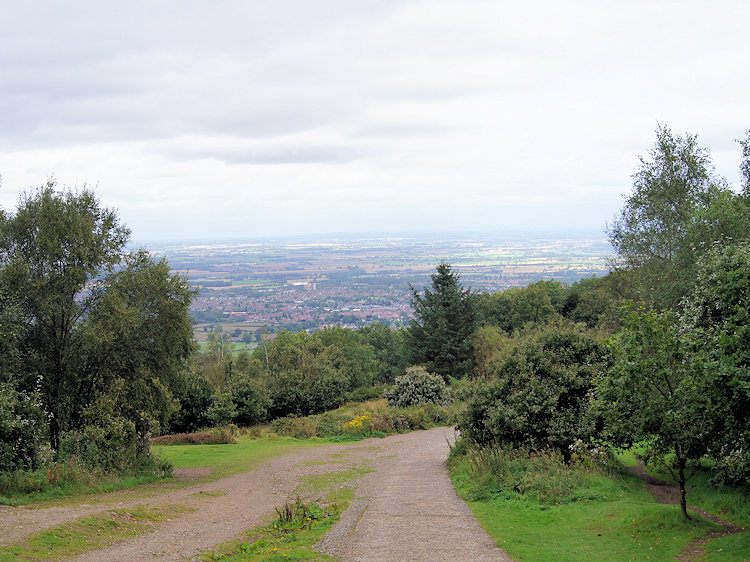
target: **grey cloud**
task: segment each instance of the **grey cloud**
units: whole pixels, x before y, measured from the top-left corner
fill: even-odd
[[[168,149],[162,152],[168,157],[180,159],[216,159],[231,164],[249,164],[266,165],[323,163],[330,164],[342,164],[351,162],[363,157],[365,152],[360,148],[341,146],[292,146],[248,148],[184,149]]]

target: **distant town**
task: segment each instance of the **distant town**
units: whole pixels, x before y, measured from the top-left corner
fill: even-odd
[[[192,306],[196,340],[205,342],[211,332],[220,330],[233,341],[252,347],[265,334],[272,334],[284,329],[291,331],[316,330],[332,325],[355,328],[377,322],[398,326],[407,324],[410,312],[410,284],[419,290],[428,283],[436,265],[444,260],[460,273],[464,287],[479,291],[494,292],[544,279],[572,283],[584,277],[606,273],[611,247],[603,234],[514,236],[504,235],[464,235],[434,236],[332,236],[313,238],[287,238],[224,242],[189,242],[148,246],[153,253],[167,258],[173,270],[183,273],[198,292]]]

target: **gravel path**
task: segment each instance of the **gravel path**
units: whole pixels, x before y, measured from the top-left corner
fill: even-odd
[[[455,495],[444,464],[449,449],[447,440],[453,436],[453,429],[439,428],[347,444],[309,448],[272,460],[258,469],[209,483],[199,484],[146,497],[140,494],[120,493],[98,497],[96,504],[41,509],[7,508],[0,511],[0,545],[17,542],[32,533],[91,514],[140,505],[153,506],[178,505],[195,510],[154,525],[153,531],[138,537],[120,541],[107,548],[89,552],[78,559],[90,561],[186,560],[239,536],[244,531],[263,523],[275,507],[291,499],[304,476],[367,466],[376,470],[359,478],[357,490],[358,497],[322,543],[321,549],[347,560],[508,560],[481,528],[466,505]]]
[[[388,447],[391,457],[378,460],[376,471],[363,477],[358,488],[358,495],[362,498],[352,504],[340,521],[321,543],[321,550],[339,556],[345,560],[431,560],[458,560],[489,561],[510,560],[479,525],[466,504],[456,495],[444,464],[449,451],[448,439],[454,439],[454,431],[445,427],[402,435]]]

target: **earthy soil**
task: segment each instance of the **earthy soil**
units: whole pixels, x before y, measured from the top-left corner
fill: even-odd
[[[688,510],[698,514],[720,526],[718,529],[713,529],[704,536],[693,540],[675,559],[686,562],[701,559],[706,556],[704,545],[715,539],[740,532],[744,529],[722,519],[697,508],[690,507],[688,494]],[[627,468],[631,473],[645,480],[646,489],[657,497],[660,503],[680,505],[680,490],[677,485],[652,476],[646,473],[642,462],[638,461],[637,466]]]
[[[119,508],[176,505],[194,510],[157,524],[148,532],[138,537],[120,541],[107,548],[89,552],[78,559],[94,561],[176,560],[193,559],[199,554],[238,537],[246,530],[264,523],[277,506],[293,498],[303,477],[370,465],[375,470],[359,479],[357,494],[360,499],[355,500],[320,548],[350,560],[508,560],[478,524],[467,507],[454,493],[444,464],[453,429],[439,428],[348,444],[314,447],[273,459],[255,470],[215,481],[144,495],[141,491],[120,492],[87,498],[85,504],[65,507],[27,506],[0,510],[0,546],[15,543],[33,533],[89,515]],[[194,479],[205,475],[205,469],[178,472],[179,479]]]

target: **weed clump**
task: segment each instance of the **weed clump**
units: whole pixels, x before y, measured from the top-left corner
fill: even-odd
[[[608,490],[598,489],[598,484],[604,476],[611,475],[613,470],[599,460],[601,456],[589,457],[579,453],[574,461],[566,464],[562,454],[553,449],[535,451],[524,448],[481,446],[474,445],[465,440],[459,440],[450,451],[449,464],[455,476],[466,481],[465,494],[467,499],[474,501],[484,501],[498,495],[508,499],[531,501],[546,505],[554,505],[586,500],[607,500]]]

